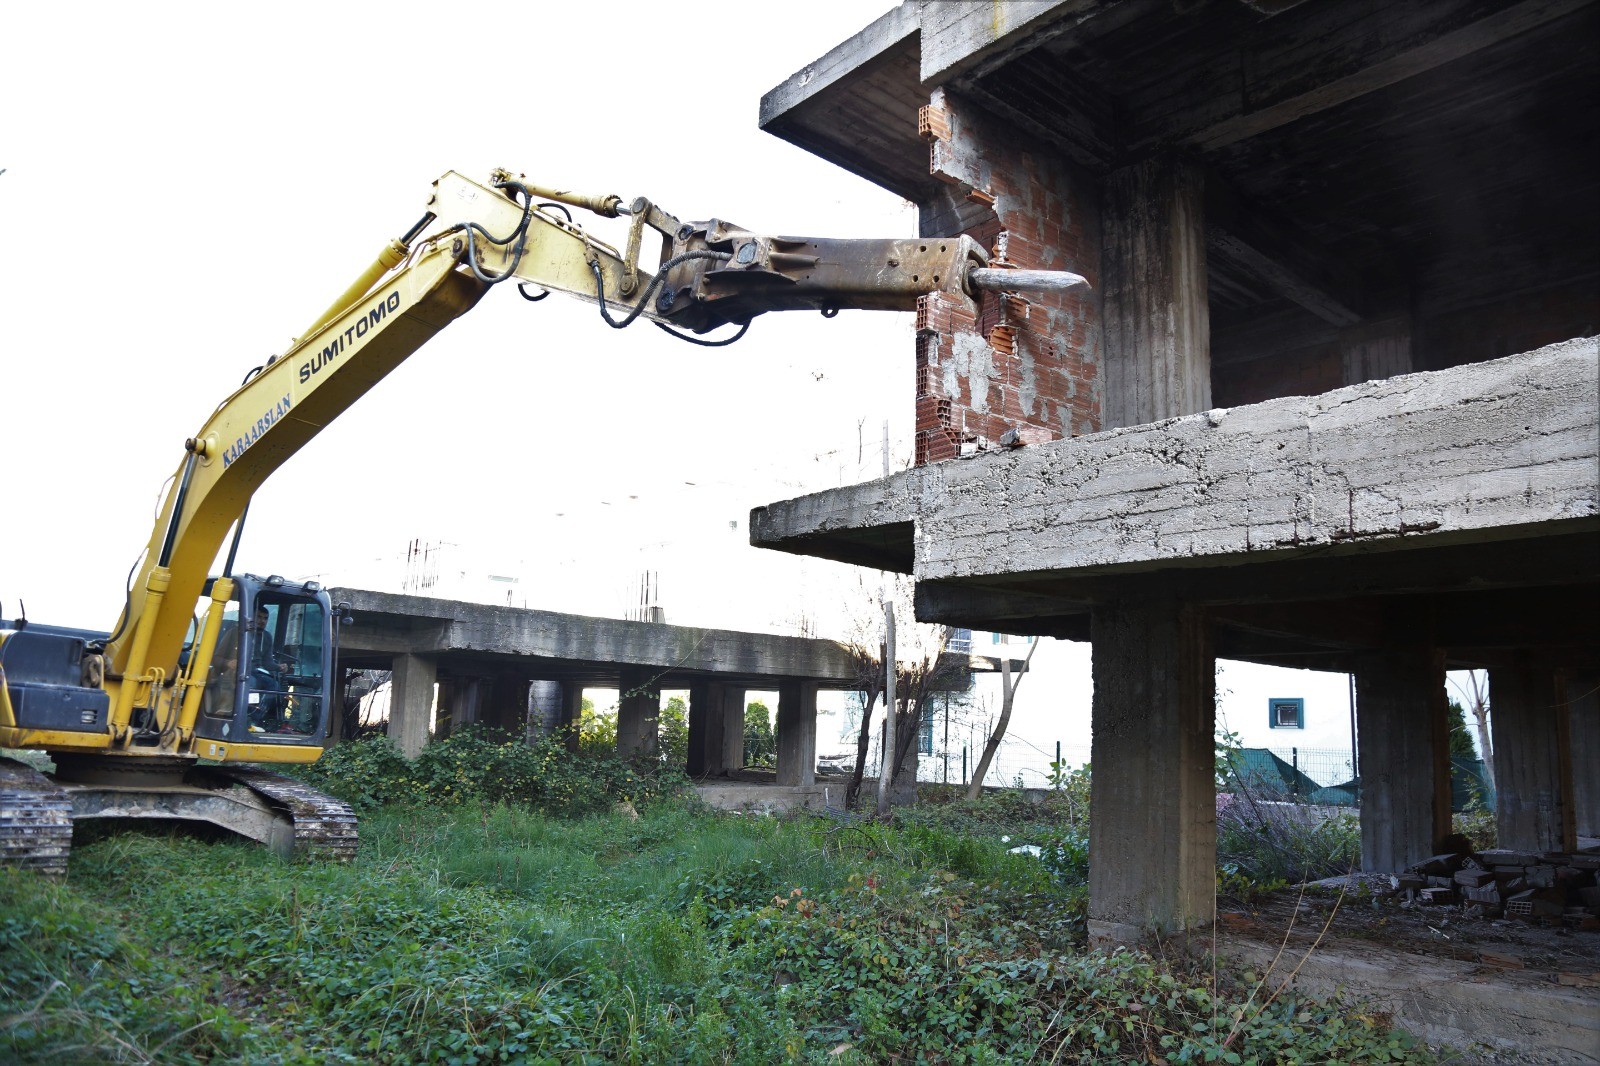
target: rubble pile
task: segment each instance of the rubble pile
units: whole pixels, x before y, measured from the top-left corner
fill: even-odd
[[[1437,854],[1390,878],[1391,887],[1405,902],[1428,906],[1459,905],[1470,916],[1519,919],[1539,924],[1560,925],[1588,930],[1600,930],[1600,850],[1536,853],[1494,848],[1478,853],[1463,852]]]

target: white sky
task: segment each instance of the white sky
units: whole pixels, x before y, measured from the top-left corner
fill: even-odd
[[[589,7],[367,3],[10,5],[0,52],[0,272],[6,519],[0,527],[0,614],[14,616],[19,598],[37,621],[109,628],[183,442],[253,366],[286,347],[380,249],[422,215],[432,179],[451,168],[481,179],[501,165],[542,183],[651,199],[685,220],[719,216],[756,230],[846,237],[912,235],[916,216],[908,203],[756,128],[760,96],[894,5],[886,0],[622,2]],[[747,546],[750,507],[879,475],[883,423],[888,422],[895,468],[909,464],[913,393],[908,314],[765,315],[738,345],[714,351],[677,343],[646,324],[617,334],[590,305],[563,298],[527,305],[506,285],[437,337],[278,472],[255,498],[238,569],[358,586],[398,588],[408,541],[451,544],[445,565],[518,577],[518,602],[546,609],[616,616],[633,603],[639,572],[657,570],[669,622],[789,632],[806,616],[819,636],[845,636],[837,615],[870,612],[875,575]],[[1084,648],[1043,649],[1019,700],[1016,729],[1039,743],[1087,743],[1088,665]],[[599,235],[620,245],[626,221],[593,221]]]
[[[886,2],[815,0],[801,7],[761,3],[609,4],[591,9],[438,4],[12,5],[0,62],[0,218],[9,251],[0,262],[0,359],[5,363],[6,497],[0,610],[14,615],[19,596],[36,620],[109,628],[166,479],[214,404],[318,315],[384,244],[422,215],[433,178],[451,168],[481,179],[502,165],[542,183],[651,198],[682,218],[721,217],[755,229],[842,236],[910,236],[915,213],[901,200],[757,129],[759,96],[893,5]],[[857,477],[858,423],[877,470],[883,421],[892,420],[903,453],[911,416],[909,324],[904,314],[768,315],[734,347],[710,351],[673,341],[645,323],[617,334],[590,305],[565,298],[527,305],[507,285],[435,339],[271,478],[253,505],[238,567],[350,584],[417,538],[455,544],[485,571],[517,570],[537,606],[610,614],[640,569],[659,569],[671,620],[733,626],[783,617],[782,587],[809,564],[746,546],[748,508]],[[672,569],[662,558],[710,545],[698,570]],[[594,220],[596,232],[620,245],[627,221]]]

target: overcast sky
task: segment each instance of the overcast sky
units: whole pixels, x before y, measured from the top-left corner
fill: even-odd
[[[0,262],[0,358],[5,359],[6,514],[0,608],[9,617],[21,597],[36,620],[109,627],[183,443],[251,368],[287,346],[379,250],[423,213],[432,180],[450,168],[481,179],[501,165],[542,183],[651,198],[682,218],[722,217],[757,230],[837,236],[910,236],[915,215],[903,201],[757,129],[759,97],[893,5],[872,0],[813,0],[802,6],[744,2],[616,3],[584,8],[439,4],[13,5],[0,67],[0,217],[9,249]],[[458,546],[456,556],[485,571],[519,571],[530,603],[612,614],[641,569],[662,569],[663,602],[674,621],[750,626],[796,613],[783,589],[817,566],[746,546],[748,508],[858,477],[863,441],[877,470],[883,421],[893,423],[897,466],[907,461],[912,400],[908,315],[846,312],[830,322],[801,312],[759,319],[739,345],[711,351],[673,341],[647,325],[615,334],[590,305],[565,298],[527,305],[506,286],[436,338],[272,477],[254,501],[239,568],[346,583],[382,577],[415,539]],[[596,232],[620,245],[627,221],[594,220]]]

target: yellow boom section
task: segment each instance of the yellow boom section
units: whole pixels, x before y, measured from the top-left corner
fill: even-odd
[[[594,299],[593,262],[601,268],[607,298],[619,299],[625,269],[617,253],[568,222],[542,212],[528,213],[504,193],[451,172],[436,182],[430,209],[446,226],[420,241],[415,254],[400,270],[385,271],[405,247],[393,243],[347,294],[349,305],[330,309],[311,332],[226,399],[190,441],[132,584],[127,608],[107,647],[107,688],[112,696],[112,734],[125,734],[133,707],[150,705],[159,686],[176,677],[178,659],[193,607],[228,531],[266,478],[401,362],[478,301],[490,285],[478,275],[512,278]],[[521,254],[483,238],[513,231],[526,225]],[[476,274],[464,261],[471,253],[480,268]],[[480,227],[469,235],[466,223]]]

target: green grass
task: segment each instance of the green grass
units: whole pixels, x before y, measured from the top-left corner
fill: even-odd
[[[380,808],[363,818],[361,858],[351,866],[287,864],[252,846],[138,832],[108,836],[77,848],[64,886],[11,872],[0,879],[0,1062],[480,1063],[497,1062],[772,1063],[1111,1061],[1387,1061],[1420,1055],[1373,1019],[1304,1001],[1245,1009],[1249,988],[1138,955],[1083,952],[1081,869],[1010,854],[994,834],[963,829],[994,814],[989,808],[891,825],[723,816],[674,800],[644,807],[638,819],[616,813],[569,819],[503,806]]]

